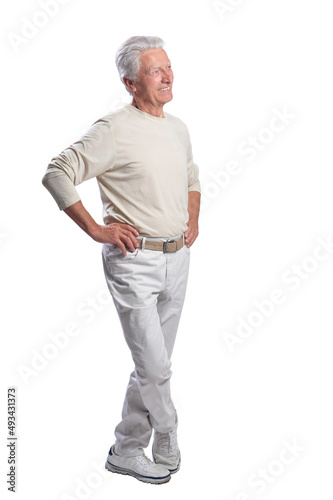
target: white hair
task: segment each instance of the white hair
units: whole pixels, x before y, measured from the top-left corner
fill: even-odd
[[[140,67],[140,57],[142,52],[156,48],[164,48],[165,43],[161,38],[152,36],[133,36],[124,42],[119,48],[116,54],[116,64],[119,74],[121,80],[130,94],[133,94],[127,87],[123,79],[126,78],[133,81],[137,79]]]

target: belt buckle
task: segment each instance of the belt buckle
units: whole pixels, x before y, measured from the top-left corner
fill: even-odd
[[[170,243],[175,242],[175,239],[171,240],[168,240],[163,242],[163,253],[167,253],[167,244]]]

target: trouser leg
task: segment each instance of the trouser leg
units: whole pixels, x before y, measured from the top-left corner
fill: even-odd
[[[122,419],[115,429],[116,442],[114,447],[116,454],[127,456],[133,456],[141,454],[148,445],[152,434],[152,426],[149,417],[149,412],[143,402],[135,372],[135,370],[131,373],[123,405],[122,414]]]
[[[165,255],[154,252],[143,252],[128,264],[128,269],[115,263],[111,282],[107,279],[120,319],[126,341],[131,351],[135,365],[135,369],[130,378],[122,411],[122,420],[116,428],[116,453],[127,455],[140,454],[144,448],[148,446],[153,426],[158,432],[168,432],[175,426],[175,411],[170,392],[171,362],[170,360],[185,294],[189,259],[188,250],[182,250],[175,254]],[[138,285],[142,280],[142,288]]]
[[[170,260],[167,270],[166,283],[165,289],[158,297],[157,306],[157,310],[160,320],[161,327],[164,339],[165,345],[169,358],[171,358],[174,346],[184,302],[188,278],[189,266],[189,249],[183,248],[181,251],[182,253],[177,260]]]

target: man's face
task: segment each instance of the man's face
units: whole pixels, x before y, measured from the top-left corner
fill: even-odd
[[[166,53],[161,47],[157,49],[151,49],[142,53],[140,58],[141,62],[141,65],[138,76],[138,81],[134,83],[135,96],[147,103],[154,106],[161,106],[172,100],[172,85],[174,77],[170,61]]]

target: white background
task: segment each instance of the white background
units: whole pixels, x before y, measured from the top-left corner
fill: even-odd
[[[226,12],[210,0],[64,1],[53,17],[41,16],[41,1],[18,1],[1,3],[1,213],[0,226],[2,359],[1,364],[1,497],[12,498],[7,490],[7,386],[17,386],[17,498],[41,500],[98,499],[111,498],[162,499],[187,494],[222,500],[332,498],[332,297],[333,255],[322,249],[316,254],[319,238],[326,242],[333,235],[332,164],[332,25],[329,1],[283,0],[225,0]],[[182,118],[190,130],[195,160],[200,169],[203,196],[206,200],[200,219],[200,235],[193,248],[188,292],[173,358],[172,394],[179,413],[179,441],[182,453],[182,468],[167,485],[157,488],[124,476],[96,471],[94,464],[104,464],[118,420],[132,363],[113,305],[108,298],[101,263],[101,248],[60,211],[40,181],[51,158],[80,137],[95,120],[129,100],[115,70],[114,55],[121,42],[137,33],[164,37],[175,75],[174,100],[164,109]],[[80,196],[94,217],[101,224],[101,204],[95,179],[79,187]],[[259,135],[267,142],[251,161],[238,148],[243,142]],[[263,132],[274,116],[274,109],[294,116],[281,132]],[[213,181],[233,159],[240,169],[225,188]],[[77,330],[64,348],[55,348],[50,336],[69,329],[72,322]],[[261,322],[243,339],[236,333],[240,320]],[[25,41],[16,42],[28,20],[42,25]],[[302,266],[297,290],[290,283],[293,265]],[[284,304],[267,305],[273,289],[279,289]],[[265,303],[270,317],[259,316],[254,301]],[[228,348],[226,331],[242,342]],[[287,442],[297,447],[293,455],[284,451]],[[259,484],[260,468],[267,472]]]

